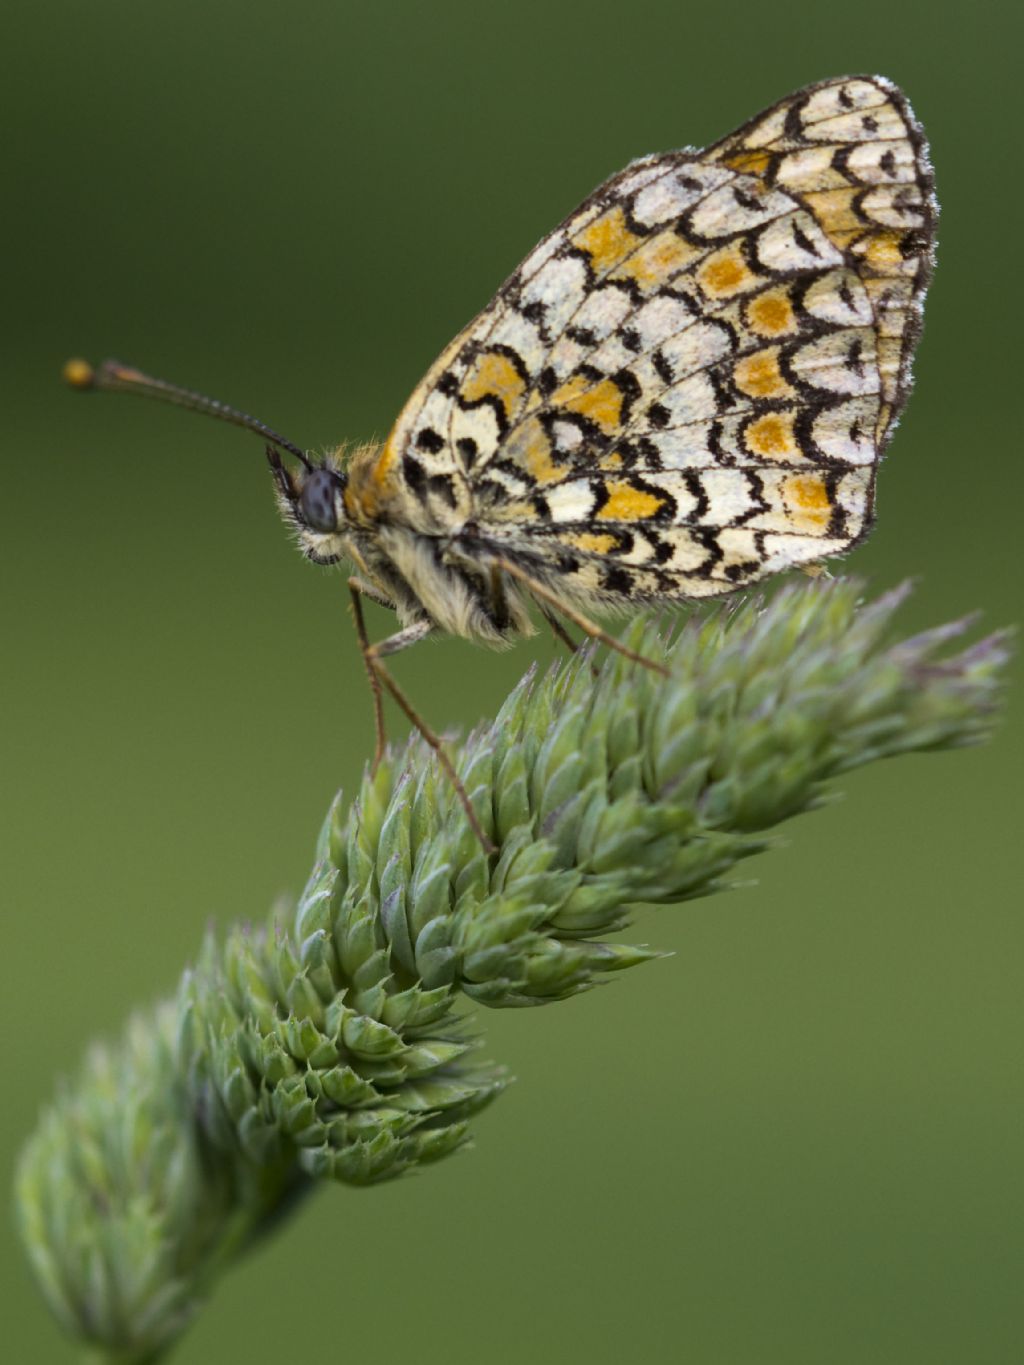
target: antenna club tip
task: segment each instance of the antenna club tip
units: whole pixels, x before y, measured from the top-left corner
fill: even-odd
[[[64,382],[74,389],[87,390],[95,387],[96,375],[94,367],[85,360],[80,358],[72,358],[67,361],[62,368],[61,375]]]

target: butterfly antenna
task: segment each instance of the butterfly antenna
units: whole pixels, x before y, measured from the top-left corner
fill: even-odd
[[[134,368],[109,359],[95,367],[80,358],[66,362],[62,372],[63,378],[71,387],[82,390],[98,390],[129,393],[160,399],[178,406],[208,415],[255,432],[296,457],[308,471],[313,467],[305,452],[259,420],[222,402],[149,376]]]

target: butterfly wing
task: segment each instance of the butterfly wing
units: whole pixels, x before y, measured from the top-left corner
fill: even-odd
[[[924,138],[899,90],[880,78],[845,78],[802,90],[703,152],[680,152],[642,159],[609,180],[527,257],[490,304],[443,355],[404,409],[377,466],[377,482],[411,488],[425,530],[474,522],[478,536],[570,592],[614,598],[711,595],[847,550],[870,524],[877,464],[908,390],[910,360],[931,263],[935,208]]]
[[[882,445],[906,399],[910,381],[910,359],[920,331],[923,299],[932,272],[937,208],[925,135],[899,89],[882,77],[829,81],[795,94],[707,151],[706,156],[739,171],[748,171],[794,195],[809,209],[832,243],[846,253],[864,287],[876,321],[880,395],[878,442]]]

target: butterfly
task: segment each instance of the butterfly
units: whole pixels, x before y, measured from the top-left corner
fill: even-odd
[[[813,569],[861,541],[873,521],[877,467],[909,391],[911,362],[933,261],[937,208],[925,136],[901,90],[883,77],[831,79],[793,93],[712,146],[643,157],[603,183],[525,258],[485,308],[448,346],[415,389],[384,442],[315,459],[248,415],[109,361],[98,369],[70,361],[65,376],[79,387],[112,388],[164,397],[254,429],[266,438],[279,506],[307,558],[322,565],[347,560],[359,638],[374,694],[379,758],[383,745],[382,692],[388,690],[440,755],[483,842],[487,841],[436,735],[419,719],[382,660],[438,630],[499,647],[533,631],[532,606],[564,637],[563,618],[628,653],[587,614],[726,594],[793,567]],[[362,615],[363,596],[395,610],[400,630],[370,645]]]

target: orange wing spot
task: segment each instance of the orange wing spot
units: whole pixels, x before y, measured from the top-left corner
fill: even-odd
[[[619,544],[619,538],[611,533],[582,533],[574,538],[573,544],[582,551],[600,554],[607,554],[614,550]]]
[[[892,416],[892,405],[884,403],[880,405],[878,417],[876,423],[876,443],[881,444],[888,429]]]
[[[903,351],[903,337],[880,337],[877,341],[877,364],[883,387],[883,392],[895,380],[898,374]]]
[[[832,504],[823,479],[820,475],[801,475],[787,479],[783,487],[783,501],[797,530],[811,533],[826,530],[831,518]]]
[[[747,308],[748,324],[759,334],[774,336],[797,330],[797,324],[791,302],[787,294],[783,291],[772,290],[753,298]]]
[[[854,246],[864,235],[864,230],[862,225],[858,230],[834,230],[828,234],[832,242],[839,250],[844,251]]]
[[[646,520],[654,516],[665,504],[665,500],[657,495],[623,481],[609,481],[606,486],[608,497],[606,502],[595,515],[600,519],[619,520],[628,522]]]
[[[622,415],[623,393],[612,379],[605,379],[593,384],[582,376],[576,375],[553,393],[549,401],[552,407],[559,407],[578,414],[596,422],[607,435],[613,433],[621,427]]]
[[[793,429],[793,413],[769,413],[757,419],[746,428],[745,439],[750,454],[769,459],[791,459],[802,454],[795,440]]]
[[[631,232],[626,225],[623,209],[619,206],[614,206],[591,223],[573,239],[573,244],[585,250],[590,256],[593,269],[599,273],[608,271],[641,244],[642,238]]]
[[[725,158],[724,164],[733,170],[758,176],[762,176],[769,167],[771,159],[768,153],[761,151],[744,151]]]
[[[749,288],[756,283],[757,278],[747,265],[737,248],[733,245],[721,249],[709,256],[697,272],[697,279],[704,292],[714,298],[727,297]]]
[[[866,240],[864,254],[869,265],[883,273],[904,265],[904,257],[901,248],[903,238],[900,233],[892,231],[882,231],[871,234]]]
[[[506,445],[506,459],[523,467],[536,482],[542,484],[553,482],[565,476],[565,467],[552,460],[550,440],[537,418],[530,418],[513,431]]]
[[[854,206],[854,199],[861,191],[859,187],[855,187],[805,193],[803,197],[810,208],[816,220],[829,237],[833,238],[833,233],[855,231],[864,225],[863,219],[857,212]]]
[[[643,289],[649,289],[665,283],[673,276],[689,266],[703,254],[703,248],[695,246],[681,237],[674,231],[660,233],[650,239],[615,271],[615,277],[625,277],[631,279]]]
[[[734,379],[739,388],[750,396],[760,398],[774,398],[792,396],[793,390],[780,372],[778,351],[774,348],[753,354],[739,361],[734,368]]]
[[[526,389],[526,384],[510,357],[498,352],[488,351],[478,356],[462,382],[461,395],[468,402],[475,402],[487,397],[495,398],[502,404],[506,418],[510,418]]]

